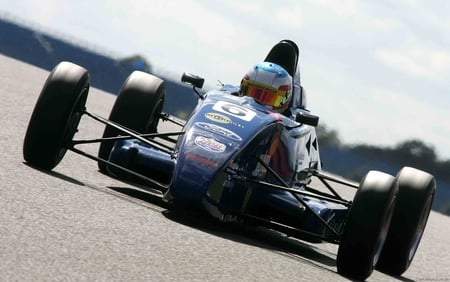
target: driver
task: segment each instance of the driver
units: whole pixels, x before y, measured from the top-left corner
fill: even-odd
[[[282,114],[286,113],[292,99],[292,78],[284,68],[277,64],[270,62],[263,62],[255,65],[247,72],[241,82],[240,89],[241,96],[248,96],[253,98],[259,103],[263,105],[270,111]],[[273,135],[267,136],[268,139],[262,140],[261,148],[266,149],[256,149],[259,158],[267,164],[281,177],[287,179],[292,176],[293,168],[288,163],[291,158],[286,154],[290,151],[286,149],[286,145],[281,139],[281,131],[275,131]],[[267,170],[257,163],[253,173],[263,172]]]
[[[240,89],[240,94],[243,96],[248,96],[253,98],[258,102],[266,106],[270,110],[279,113],[283,113],[288,107],[292,98],[292,78],[286,70],[277,64],[269,62],[263,62],[257,64],[247,72],[241,82]]]

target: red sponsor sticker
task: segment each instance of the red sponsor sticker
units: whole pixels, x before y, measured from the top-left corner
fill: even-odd
[[[207,151],[220,153],[225,151],[226,147],[226,145],[215,140],[211,138],[209,138],[202,136],[197,136],[194,141],[194,143],[203,149]]]

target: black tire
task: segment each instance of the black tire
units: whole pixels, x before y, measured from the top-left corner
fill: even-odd
[[[432,175],[420,170],[409,167],[403,167],[397,175],[397,179],[399,187],[399,196],[385,244],[376,268],[385,273],[392,275],[400,275],[407,270],[412,261],[421,239],[431,210],[436,187],[436,182]]]
[[[85,109],[89,88],[89,74],[87,70],[75,64],[68,62],[60,62],[53,70],[48,77],[42,89],[30,119],[24,140],[23,149],[23,155],[26,162],[31,165],[46,170],[51,170],[61,161],[67,150],[66,143],[71,141],[78,127],[82,113]]]
[[[156,133],[159,120],[159,115],[161,112],[164,104],[165,90],[165,84],[163,80],[157,77],[147,73],[139,71],[135,71],[128,76],[121,89],[110,114],[109,120],[121,125],[138,133]],[[108,159],[114,143],[110,141],[105,141],[100,144],[99,149],[98,157],[102,159]],[[118,136],[124,133],[110,126],[106,126],[102,138]],[[98,167],[101,172],[107,173],[106,166],[103,162],[98,162]]]
[[[398,193],[398,187],[394,177],[385,173],[374,171],[370,171],[361,182],[348,215],[344,231],[341,238],[337,256],[337,267],[338,273],[348,278],[358,280],[365,280],[373,271],[383,247],[395,206],[396,200]]]

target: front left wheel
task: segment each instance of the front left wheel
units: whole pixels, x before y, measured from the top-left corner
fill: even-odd
[[[77,130],[79,122],[85,108],[90,84],[88,71],[82,67],[69,62],[60,62],[52,71],[48,77],[42,89],[30,119],[24,140],[23,149],[23,155],[26,162],[31,165],[41,169],[50,170],[54,168],[60,162],[67,150],[67,143],[71,141]]]
[[[156,133],[159,120],[159,116],[163,108],[165,93],[165,84],[163,80],[153,75],[139,71],[135,71],[129,75],[124,83],[117,98],[109,116],[109,120],[135,132],[140,133]],[[103,141],[100,145],[98,155],[100,159],[108,160],[111,151],[115,142],[107,141]],[[106,126],[103,134],[103,138],[114,137],[124,133],[119,130],[110,126]],[[107,173],[107,165],[99,161],[98,166],[101,172]]]

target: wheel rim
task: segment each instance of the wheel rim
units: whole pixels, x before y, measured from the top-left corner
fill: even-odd
[[[160,115],[163,108],[163,102],[161,99],[157,104],[155,108],[154,112],[146,128],[146,130],[150,133],[156,132],[157,127],[159,122]]]
[[[67,149],[67,148],[73,146],[69,143],[71,142],[73,137],[78,130],[78,126],[80,122],[82,116],[85,109],[85,105],[87,100],[88,88],[86,87],[82,89],[78,99],[76,103],[72,113],[69,118],[68,126],[67,127],[66,132],[64,135],[63,142],[64,142],[59,153],[61,157],[63,154],[64,156],[64,154]]]

